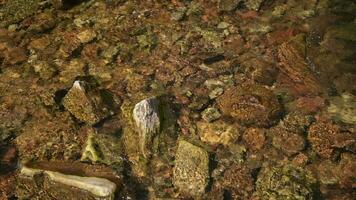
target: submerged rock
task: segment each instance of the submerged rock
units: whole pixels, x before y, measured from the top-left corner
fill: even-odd
[[[91,129],[89,133],[83,153],[81,159],[83,162],[88,160],[94,163],[101,163],[106,164],[120,170],[123,164],[122,150],[119,139],[115,135],[111,134],[105,134],[99,133],[92,129]]]
[[[199,197],[203,195],[208,185],[210,176],[209,173],[209,155],[207,151],[184,140],[180,140],[178,146],[176,154],[174,170],[173,171],[173,182],[174,186],[178,188],[181,193],[196,197]]]
[[[247,8],[251,10],[255,10],[257,11],[259,10],[261,6],[264,1],[265,0],[245,0],[245,4]]]
[[[225,115],[229,115],[245,125],[252,125],[259,126],[263,127],[272,125],[278,121],[280,117],[282,109],[280,104],[276,96],[270,90],[258,85],[251,85],[235,88],[231,88],[225,91],[217,100],[219,106],[221,110]]]
[[[297,133],[294,133],[287,130],[280,126],[276,126],[278,127],[273,128],[271,132],[273,133],[272,145],[283,152],[289,156],[296,154],[304,149],[306,144],[304,137],[303,137]]]
[[[336,125],[329,121],[324,119],[321,119],[310,126],[308,133],[308,140],[312,148],[317,154],[323,158],[331,158],[333,154],[336,149],[348,149],[352,151],[355,151],[356,138],[355,134],[348,132],[342,132],[340,126]]]
[[[44,1],[42,0],[10,0],[8,1],[2,2],[4,1],[0,2],[5,4],[2,6],[4,7],[0,8],[0,21],[1,21],[0,25],[5,26],[12,23],[16,23],[32,15],[38,10],[40,9],[40,3]]]
[[[220,118],[221,116],[221,115],[218,109],[214,108],[209,108],[205,109],[202,113],[202,117],[205,121],[210,122],[214,121]]]
[[[99,122],[110,115],[111,113],[105,104],[103,99],[100,95],[96,94],[89,94],[86,90],[85,86],[85,82],[79,81],[75,81],[72,88],[67,93],[63,100],[63,104],[65,108],[79,120],[88,124],[93,125]]]
[[[220,0],[218,6],[220,11],[232,11],[236,9],[238,5],[241,1],[242,0]]]
[[[202,141],[207,142],[214,145],[221,144],[227,146],[232,143],[238,139],[240,135],[240,131],[238,126],[235,124],[228,123],[221,120],[220,120],[210,123],[204,122],[202,121],[197,123],[197,126],[200,138]]]
[[[145,157],[149,155],[151,150],[154,137],[159,133],[161,124],[159,113],[159,101],[156,97],[152,97],[152,98],[145,99],[136,104],[133,110],[133,118],[137,127],[138,127],[140,140],[139,142],[140,148]]]
[[[241,166],[234,164],[236,165],[233,165],[228,169],[224,172],[223,186],[229,191],[231,198],[231,199],[240,200],[250,199],[251,196],[254,190],[254,181],[252,176],[252,172],[248,168]]]
[[[113,200],[117,186],[112,182],[108,180],[103,178],[91,177],[84,177],[73,175],[69,175],[57,172],[45,170],[22,167],[19,174],[17,190],[17,196],[21,199],[68,199],[73,199],[73,197],[84,200],[85,199],[95,200],[96,199],[109,200]]]
[[[339,97],[335,97],[331,99],[330,105],[327,109],[328,112],[335,120],[340,121],[351,124],[356,124],[356,97],[350,94],[346,93],[344,93]]]
[[[309,171],[304,170],[301,168],[297,168],[290,165],[280,165],[278,166],[264,166],[258,175],[256,185],[256,191],[255,195],[259,197],[259,199],[264,200],[272,199],[281,200],[289,199],[290,200],[312,200],[314,196],[315,188],[316,184],[316,180]]]
[[[281,72],[279,79],[283,86],[284,85],[296,96],[312,95],[319,94],[322,90],[319,81],[317,77],[313,72],[308,65],[306,58],[306,42],[305,35],[299,34],[291,39],[290,41],[284,43],[279,47],[278,52],[278,56],[280,63],[278,66]]]
[[[265,131],[264,129],[256,128],[250,128],[246,130],[243,135],[243,140],[247,145],[250,150],[254,151],[261,150],[264,146],[266,142]]]

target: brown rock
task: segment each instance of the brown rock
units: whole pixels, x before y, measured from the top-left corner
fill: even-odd
[[[300,153],[294,157],[292,161],[292,164],[299,167],[303,167],[307,164],[308,160],[308,159],[307,155],[303,154],[304,153]]]
[[[225,91],[223,95],[222,95],[217,98],[217,102],[221,110],[225,115],[229,115],[245,125],[252,125],[260,127],[264,127],[269,126],[275,124],[279,120],[281,113],[282,109],[280,104],[278,100],[275,96],[270,90],[258,85],[249,85],[240,87],[236,88],[230,88]]]
[[[33,49],[43,51],[49,44],[50,46],[50,38],[46,37],[40,37],[42,38],[34,39],[30,44],[30,48]]]
[[[320,156],[324,158],[329,158],[331,157],[334,150],[333,145],[334,145],[336,136],[340,134],[340,127],[331,123],[332,122],[326,121],[318,121],[312,125],[309,129],[308,139],[314,151]]]
[[[26,50],[22,48],[18,47],[13,47],[15,48],[10,48],[6,51],[5,51],[4,55],[4,59],[5,63],[7,63],[13,65],[22,63],[26,61],[28,57],[27,54]]]
[[[270,131],[273,133],[272,145],[278,149],[282,150],[286,155],[290,156],[297,153],[301,151],[305,148],[305,139],[300,135],[296,133],[290,132],[279,126],[274,128]]]
[[[243,139],[248,146],[248,148],[252,150],[253,151],[261,150],[265,144],[266,142],[265,131],[264,129],[256,128],[248,128],[243,135]]]
[[[241,64],[242,69],[244,72],[246,74],[256,82],[262,84],[268,85],[272,85],[276,79],[278,70],[273,65],[273,64],[264,60],[260,58],[253,58],[247,61],[246,61]]]
[[[285,85],[295,96],[311,95],[321,93],[321,88],[318,81],[316,77],[310,69],[308,65],[306,60],[305,49],[305,39],[304,35],[297,35],[288,42],[284,43],[279,47],[278,52],[278,56],[280,63],[279,68],[282,73],[280,75],[280,81],[281,85]]]
[[[249,198],[252,194],[254,190],[254,181],[251,174],[251,171],[245,167],[234,165],[224,172],[224,176],[223,185],[226,189],[230,191],[231,198],[233,199],[240,200],[249,199]]]
[[[210,123],[202,121],[198,122],[197,125],[199,134],[202,141],[207,142],[214,145],[221,144],[227,146],[231,144],[237,140],[239,138],[240,134],[240,127],[239,127],[235,124],[228,123],[223,121],[224,120],[219,120],[214,122]]]

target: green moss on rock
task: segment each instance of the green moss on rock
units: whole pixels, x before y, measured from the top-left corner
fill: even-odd
[[[309,200],[314,199],[315,192],[316,180],[309,171],[307,171],[301,168],[297,168],[290,165],[276,165],[274,166],[264,166],[260,172],[257,179],[256,186],[256,191],[255,195],[259,197],[262,200],[267,200],[271,199],[280,200]]]
[[[118,137],[114,135],[110,134],[101,134],[96,132],[95,130],[91,129],[87,139],[86,143],[81,159],[83,162],[88,160],[94,163],[101,163],[106,164],[115,168],[121,168],[123,164],[122,151],[121,144]]]

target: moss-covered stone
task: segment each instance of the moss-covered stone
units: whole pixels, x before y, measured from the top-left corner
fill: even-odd
[[[0,25],[5,26],[12,23],[16,23],[32,15],[38,10],[40,9],[40,2],[44,0],[10,0],[8,1],[7,1],[2,9],[0,9],[0,21],[1,21]]]
[[[116,135],[112,134],[107,134],[99,133],[93,129],[90,129],[86,143],[83,152],[81,159],[83,161],[90,161],[94,163],[102,163],[110,166],[116,169],[120,170],[123,165],[122,148],[119,139]]]
[[[309,200],[314,199],[316,183],[316,180],[309,171],[304,170],[301,168],[297,168],[290,165],[276,165],[274,166],[264,166],[258,175],[256,185],[256,191],[255,195],[259,197],[262,200],[276,199],[277,200]]]
[[[209,154],[205,150],[186,141],[180,139],[178,146],[176,154],[175,165],[173,173],[173,182],[175,186],[179,189],[181,193],[197,197],[203,195],[209,182]]]

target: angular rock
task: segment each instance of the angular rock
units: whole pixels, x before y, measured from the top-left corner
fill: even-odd
[[[263,127],[272,125],[276,123],[279,119],[281,114],[282,109],[280,104],[276,96],[270,90],[258,85],[249,85],[236,88],[231,88],[225,91],[224,94],[217,98],[217,102],[221,110],[225,115],[229,115],[245,125],[254,125],[259,127]]]
[[[280,80],[286,87],[290,89],[295,96],[312,95],[317,94],[321,92],[321,87],[319,82],[317,78],[313,72],[312,72],[307,63],[306,56],[305,35],[297,35],[287,42],[281,45],[278,50],[278,57],[280,61],[279,69],[283,73],[280,75],[280,79],[284,78],[286,80]]]
[[[85,86],[85,82],[81,81],[75,81],[72,88],[67,93],[63,100],[63,104],[65,108],[79,120],[88,124],[93,125],[99,122],[111,114],[104,102],[104,99],[99,95],[87,93]]]
[[[91,177],[83,177],[74,175],[70,175],[52,171],[30,168],[26,167],[22,167],[19,174],[17,190],[17,196],[21,199],[31,198],[32,199],[72,199],[75,195],[76,199],[88,199],[93,200],[95,199],[112,200],[114,199],[114,194],[116,190],[116,184],[108,180],[103,178]]]
[[[314,199],[315,190],[316,184],[316,180],[309,171],[304,170],[301,168],[294,167],[290,165],[278,165],[274,166],[264,166],[258,175],[256,185],[256,191],[255,195],[261,199],[271,199],[282,200],[289,199],[298,200],[296,199],[310,200]]]
[[[210,175],[209,174],[209,155],[207,151],[184,140],[180,140],[178,144],[175,161],[175,165],[173,171],[173,182],[174,186],[178,188],[181,193],[196,197],[198,198],[204,194],[209,182]]]
[[[159,102],[158,98],[154,97],[150,97],[152,98],[145,99],[136,104],[133,110],[133,118],[137,127],[138,127],[140,141],[139,142],[140,148],[144,156],[149,156],[152,146],[153,140],[158,133],[160,132],[161,124],[159,113]]]
[[[221,120],[216,121],[211,123],[203,122],[202,121],[197,123],[198,132],[201,140],[205,142],[207,142],[214,145],[221,144],[227,146],[232,143],[238,139],[240,135],[240,131],[238,126],[235,124],[228,123]]]

